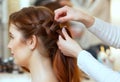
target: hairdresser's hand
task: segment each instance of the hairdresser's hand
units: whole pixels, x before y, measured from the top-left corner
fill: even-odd
[[[59,0],[59,3],[63,6],[65,6],[66,5],[71,7],[72,5],[71,1],[67,0]]]
[[[59,37],[59,41],[57,43],[59,48],[64,55],[72,57],[77,57],[80,51],[82,50],[78,43],[69,36],[64,28],[63,27],[62,31],[65,38],[64,40],[60,35]]]
[[[71,7],[65,6],[56,10],[55,11],[55,20],[59,22],[64,22],[72,20],[79,20],[78,16],[79,17],[80,16],[80,12],[77,12],[79,11],[74,9]]]
[[[75,9],[71,7],[65,6],[56,10],[55,11],[55,18],[54,19],[59,22],[63,22],[72,21],[78,21],[82,23],[87,27],[90,27],[94,22],[94,17],[91,16],[87,14],[86,13],[79,9]]]

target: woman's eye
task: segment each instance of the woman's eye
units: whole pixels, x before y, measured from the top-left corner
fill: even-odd
[[[10,39],[14,39],[14,37],[12,36],[10,36]]]

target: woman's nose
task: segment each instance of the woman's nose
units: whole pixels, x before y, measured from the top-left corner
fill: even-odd
[[[11,46],[9,41],[7,48],[8,46],[8,49],[11,49]]]

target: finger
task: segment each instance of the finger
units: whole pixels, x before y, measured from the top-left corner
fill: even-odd
[[[62,12],[59,8],[58,10],[55,10],[54,14],[55,12],[55,17],[54,17],[56,21],[59,17],[60,17],[63,12],[63,10]]]
[[[65,40],[60,34],[59,37],[59,43],[63,43]]]
[[[59,34],[59,38],[57,42],[58,47],[60,48],[61,45],[64,44],[64,40],[65,41]]]
[[[56,20],[61,23],[68,21],[70,19],[66,16],[62,17],[61,17]]]
[[[57,21],[59,18],[64,16],[66,12],[66,10],[63,6],[62,8],[60,8],[54,11],[55,15],[54,19]]]
[[[70,37],[64,27],[62,30],[62,32],[66,40],[70,38]]]

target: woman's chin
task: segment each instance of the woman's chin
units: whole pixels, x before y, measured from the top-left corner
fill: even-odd
[[[14,63],[19,66],[25,66],[24,63],[20,62],[18,62],[18,61],[14,59]]]

